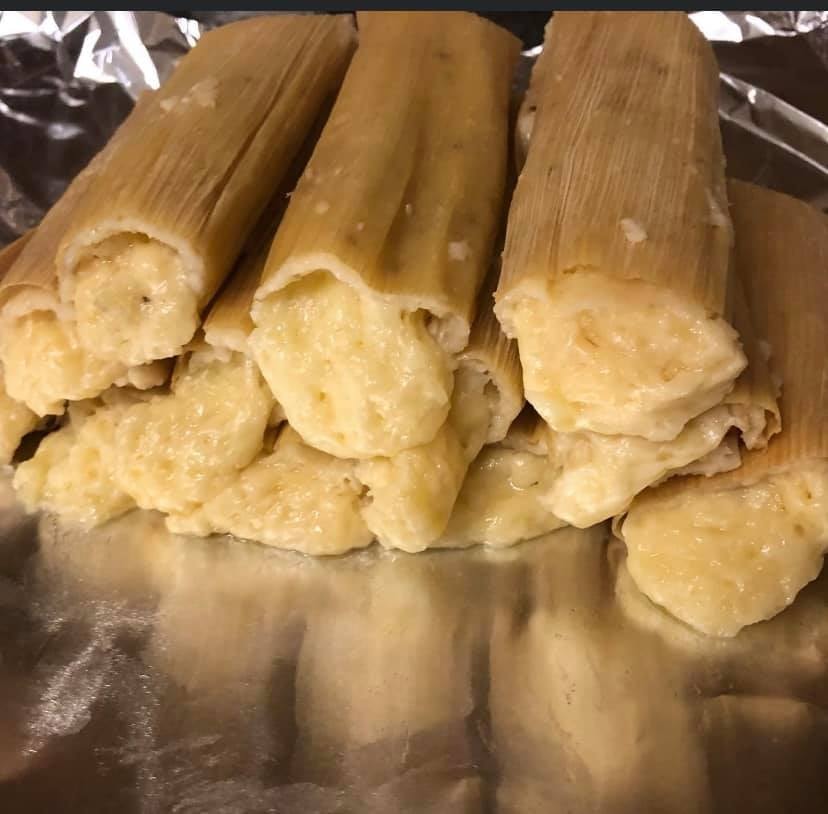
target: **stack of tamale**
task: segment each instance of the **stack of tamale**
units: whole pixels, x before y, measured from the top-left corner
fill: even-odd
[[[160,510],[172,532],[201,536],[223,533],[316,555],[337,554],[373,543],[414,552],[434,547],[507,546],[570,525],[586,528],[610,519],[628,546],[628,573],[651,599],[701,631],[723,636],[780,611],[818,573],[828,541],[825,269],[828,259],[828,222],[805,204],[727,180],[717,118],[718,71],[710,46],[683,13],[556,13],[515,125],[520,172],[509,206],[509,94],[520,45],[510,34],[474,14],[410,12],[343,16],[273,16],[230,25],[207,35],[158,93],[148,95],[35,230],[0,257],[1,462],[44,415],[66,415],[14,477],[22,500],[89,527],[136,508]]]

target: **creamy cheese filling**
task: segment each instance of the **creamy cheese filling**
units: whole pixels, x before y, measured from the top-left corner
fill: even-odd
[[[565,525],[542,504],[541,497],[549,487],[550,467],[546,456],[509,448],[498,444],[484,448],[470,468],[454,508],[447,528],[438,545],[448,547],[464,547],[476,544],[504,547],[548,533]]]
[[[687,421],[720,402],[747,363],[734,330],[722,319],[709,317],[700,306],[686,303],[671,292],[640,281],[612,279],[598,273],[578,272],[556,284],[548,299],[525,298],[514,304],[508,315],[519,346],[527,399],[556,432],[590,431],[610,435],[637,435],[654,441],[675,438]]]
[[[34,456],[19,466],[14,477],[14,487],[29,512],[41,508],[55,513],[62,518],[85,528],[96,526],[129,511],[135,504],[128,494],[119,488],[114,480],[114,446],[120,423],[128,408],[126,405],[103,407],[94,411],[94,406],[83,402],[69,407],[69,423],[41,441]]]
[[[77,401],[95,397],[119,379],[127,375],[126,367],[116,362],[106,361],[91,355],[80,345],[74,325],[59,318],[52,310],[38,310],[5,322],[0,343],[0,357],[4,366],[7,391],[12,398],[23,403],[40,416],[64,413],[64,401]]]
[[[79,264],[75,273],[74,302],[79,338],[84,347],[99,357],[131,366],[177,355],[194,334],[199,323],[198,298],[190,285],[178,253],[164,244],[140,234],[128,233],[109,238],[91,248]]]
[[[191,355],[186,371],[175,379],[172,393],[156,395],[147,401],[132,407],[123,419],[118,433],[116,476],[120,485],[132,495],[140,507],[171,513],[186,513],[213,497],[240,470],[249,464],[262,448],[265,430],[273,407],[273,399],[252,360],[236,352],[224,361],[209,353]]]
[[[828,464],[820,463],[765,478],[755,485],[719,491],[709,489],[673,494],[661,499],[656,495],[634,503],[621,528],[628,552],[627,567],[638,588],[650,599],[693,628],[713,636],[733,636],[744,626],[771,618],[793,602],[798,592],[819,574],[828,542]]]
[[[490,403],[486,393],[488,377],[480,372],[462,367],[456,373],[451,410],[446,422],[433,439],[426,444],[401,452],[391,458],[377,458],[358,462],[356,470],[357,477],[368,489],[363,515],[368,526],[383,546],[414,552],[422,551],[437,540],[445,529],[469,466],[485,443],[490,419]]]
[[[37,415],[22,403],[11,398],[6,391],[2,369],[0,366],[0,465],[5,465],[10,463],[18,446],[23,437],[37,426],[39,420]]]
[[[360,293],[321,270],[301,279],[254,305],[252,315],[257,326],[249,340],[260,368],[289,421],[308,443],[335,456],[353,458],[388,457],[433,440],[448,415],[452,386],[453,362],[429,333],[424,312],[406,312],[397,306]]]
[[[286,426],[279,436],[272,452],[262,454],[210,500],[190,514],[170,516],[166,523],[173,532],[204,536],[214,533],[226,533],[278,547],[297,550],[312,555],[334,555],[369,545],[373,539],[360,514],[361,487],[354,476],[354,462],[335,458],[304,444],[298,434]]]
[[[609,436],[586,432],[549,434],[550,465],[557,473],[548,492],[542,499],[552,513],[575,527],[586,528],[623,512],[638,493],[671,473],[706,455],[718,447],[735,420],[728,406],[719,406],[690,421],[673,441],[654,442],[635,436]]]

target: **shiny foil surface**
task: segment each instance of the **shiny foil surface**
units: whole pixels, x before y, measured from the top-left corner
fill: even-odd
[[[586,531],[568,529],[506,551],[387,553],[374,548],[346,557],[318,560],[219,537],[199,542],[168,534],[158,514],[136,511],[89,534],[63,528],[51,517],[25,517],[4,474],[0,478],[0,812],[134,812],[324,814],[435,812],[543,813],[828,812],[828,573],[807,587],[789,610],[728,640],[705,639],[668,616],[639,594],[625,569],[623,548],[603,526]],[[141,90],[156,87],[205,28],[229,18],[198,14],[198,20],[157,13],[0,11],[0,244],[30,227],[106,139]],[[721,118],[730,173],[828,207],[828,12],[697,12],[692,19],[715,44],[722,68]],[[527,20],[516,13],[495,15],[527,39],[527,62],[542,38],[542,20],[527,36]]]

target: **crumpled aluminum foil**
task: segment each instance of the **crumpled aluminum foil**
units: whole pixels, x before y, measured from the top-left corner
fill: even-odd
[[[828,806],[828,573],[805,589],[789,611],[728,641],[706,640],[673,621],[637,592],[606,529],[571,530],[503,552],[470,551],[404,555],[369,551],[336,560],[316,561],[230,540],[188,541],[169,534],[153,513],[135,513],[87,535],[70,535],[47,518],[24,517],[5,475],[0,478],[0,812],[73,812],[345,814],[615,812],[825,812]],[[205,28],[238,16],[238,12],[177,17],[160,13],[4,11],[0,13],[0,244],[30,228],[114,129],[141,90],[157,87]],[[730,173],[828,206],[828,12],[697,12],[692,19],[715,44],[722,69],[721,120]],[[524,33],[532,20],[515,14],[515,29]]]

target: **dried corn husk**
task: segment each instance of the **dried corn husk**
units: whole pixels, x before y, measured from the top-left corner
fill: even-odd
[[[0,465],[9,464],[23,436],[35,428],[38,423],[38,416],[23,404],[11,398],[6,391],[2,365],[0,365]],[[6,274],[18,257],[33,233],[29,232],[0,251],[0,282]]]
[[[399,302],[407,310],[425,309],[441,321],[445,344],[450,351],[461,351],[468,339],[477,294],[489,265],[502,205],[506,174],[509,88],[521,44],[502,28],[468,12],[358,13],[360,43],[330,117],[277,234],[256,297],[258,301],[305,274],[324,269],[366,293]]]
[[[687,421],[720,401],[746,363],[735,334],[720,318],[727,315],[728,256],[732,240],[724,179],[724,162],[717,118],[717,69],[710,46],[683,13],[575,13],[556,13],[547,30],[544,58],[536,65],[529,104],[536,107],[531,146],[513,198],[495,310],[508,335],[519,339],[527,397],[557,432],[587,430],[604,433],[638,435],[657,441],[673,439]],[[710,363],[710,378],[665,395],[663,424],[648,415],[630,416],[607,406],[604,415],[569,415],[544,403],[540,382],[551,378],[562,391],[558,398],[578,405],[583,400],[556,377],[555,362],[538,360],[540,372],[535,376],[534,352],[523,338],[521,309],[534,302],[553,324],[559,319],[551,305],[560,303],[563,315],[578,311],[577,302],[563,304],[562,296],[578,297],[587,311],[622,283],[676,313],[705,322],[705,337],[714,351]],[[673,359],[666,359],[663,374],[673,387]],[[629,377],[633,391],[646,386]],[[675,401],[675,415],[665,414]],[[679,371],[686,360],[678,356]]]
[[[82,347],[79,342],[71,308],[59,302],[55,258],[60,241],[72,222],[80,202],[106,159],[109,150],[120,149],[126,122],[116,132],[107,146],[76,177],[33,232],[6,275],[0,281],[0,355],[6,362],[8,387],[14,396],[40,415],[62,414],[65,400],[94,398],[114,384],[128,385],[142,389],[156,387],[168,377],[169,366],[165,361],[131,367],[99,358]],[[152,94],[142,94],[127,121],[140,116],[148,104]],[[12,359],[16,353],[28,348],[30,358]],[[24,336],[20,336],[20,327],[26,325]]]
[[[93,182],[79,203],[73,223],[61,242],[58,259],[62,301],[76,304],[81,338],[89,345],[96,329],[95,320],[124,324],[123,347],[96,346],[101,354],[128,361],[145,361],[141,356],[174,355],[191,336],[158,337],[151,349],[131,344],[131,337],[147,319],[137,296],[152,296],[141,287],[148,277],[142,268],[128,268],[131,295],[81,306],[83,278],[94,267],[96,284],[104,289],[108,273],[115,284],[117,262],[99,262],[98,256],[115,261],[137,243],[163,249],[154,262],[170,264],[160,272],[185,286],[198,311],[204,308],[220,286],[326,100],[339,84],[353,48],[354,32],[350,17],[321,15],[273,15],[226,25],[206,34],[147,105],[121,129],[119,149],[108,149]],[[183,302],[172,302],[171,325],[191,314]]]
[[[313,155],[294,193],[273,244],[251,312],[256,327],[250,341],[262,371],[292,425],[309,444],[341,458],[390,457],[432,441],[449,414],[456,353],[466,347],[480,289],[490,262],[505,192],[510,82],[518,52],[518,41],[497,26],[467,13],[360,13],[360,45]]]
[[[800,589],[819,574],[828,541],[828,315],[825,308],[828,301],[828,223],[822,213],[790,197],[739,182],[731,182],[730,189],[736,233],[736,260],[757,334],[772,345],[774,368],[782,375],[781,414],[783,429],[764,448],[746,451],[741,468],[709,478],[680,478],[640,495],[625,518],[616,520],[615,529],[627,542],[629,570],[639,588],[682,620],[707,634],[731,636],[744,626],[771,617],[791,603]]]

